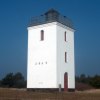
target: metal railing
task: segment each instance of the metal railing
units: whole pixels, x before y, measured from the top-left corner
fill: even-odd
[[[54,15],[56,16],[52,15],[54,16],[49,16],[49,17],[45,15],[41,15],[41,16],[31,18],[31,20],[29,24],[29,27],[43,24],[54,22],[58,22],[70,28],[74,29],[73,24],[71,20],[65,16],[60,15],[58,16]]]

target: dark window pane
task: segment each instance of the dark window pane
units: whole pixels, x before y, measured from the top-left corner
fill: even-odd
[[[44,39],[44,32],[45,31],[41,30],[41,41],[45,40]]]
[[[65,52],[65,62],[67,62],[67,52]]]
[[[66,30],[64,36],[66,42]]]

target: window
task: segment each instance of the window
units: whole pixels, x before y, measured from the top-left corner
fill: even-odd
[[[66,40],[66,30],[64,34],[65,42]]]
[[[44,31],[42,29],[40,35],[40,40],[43,41],[44,39]]]
[[[65,52],[65,63],[67,63],[67,52]]]

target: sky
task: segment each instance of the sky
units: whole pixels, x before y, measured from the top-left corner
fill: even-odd
[[[46,12],[50,9],[53,8],[59,12],[63,15],[69,17],[73,22],[75,29],[75,67],[76,75],[84,74],[93,76],[91,75],[99,74],[100,76],[100,0],[0,0],[0,78],[3,78],[7,73],[14,72],[12,73],[21,72],[26,78],[27,74],[27,43],[28,39],[27,35],[27,29],[30,19],[35,16],[38,16]]]

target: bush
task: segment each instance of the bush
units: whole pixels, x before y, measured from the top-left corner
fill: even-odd
[[[15,75],[12,73],[7,74],[1,81],[1,86],[4,87],[9,87],[22,88],[26,87],[26,82],[23,76],[20,72],[16,73]]]
[[[87,84],[89,86],[91,86],[95,88],[99,88],[100,90],[100,76],[98,75],[96,75],[92,77],[88,76],[87,78],[83,73],[82,75],[79,76],[81,77],[76,77],[76,83],[84,83],[84,85]]]

